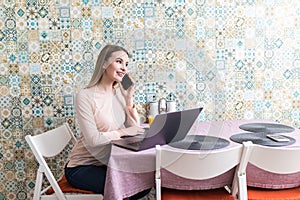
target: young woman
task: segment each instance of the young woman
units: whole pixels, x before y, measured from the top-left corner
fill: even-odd
[[[114,45],[106,45],[101,51],[98,57],[93,75],[87,87],[79,92],[76,96],[75,103],[76,116],[78,120],[81,132],[80,137],[69,155],[68,162],[65,169],[65,174],[69,184],[76,188],[94,191],[103,195],[106,175],[106,167],[110,154],[111,146],[110,141],[118,139],[122,136],[139,134],[143,133],[143,129],[139,125],[139,118],[134,105],[132,96],[134,88],[133,83],[126,91],[120,83],[126,73],[129,60],[129,53],[122,47]],[[146,194],[151,190],[147,190],[132,197],[129,199],[138,199]]]

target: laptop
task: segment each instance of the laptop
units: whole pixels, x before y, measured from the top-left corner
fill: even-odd
[[[143,150],[155,147],[155,145],[162,145],[182,140],[187,134],[199,115],[203,108],[195,108],[186,110],[167,113],[157,115],[149,128],[145,130],[144,134],[120,139],[112,141],[112,144],[125,148],[130,150],[137,151]]]

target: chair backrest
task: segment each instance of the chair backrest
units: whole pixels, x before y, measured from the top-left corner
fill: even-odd
[[[38,135],[33,136],[29,135],[25,136],[25,138],[39,164],[39,168],[37,172],[36,185],[35,184],[34,199],[40,199],[43,193],[42,189],[42,185],[43,175],[45,175],[54,191],[57,198],[61,200],[65,200],[66,198],[59,186],[48,165],[44,158],[49,157],[53,157],[61,153],[70,142],[71,140],[76,141],[76,139],[72,132],[67,123],[66,123],[56,128]]]
[[[172,149],[169,147],[162,147],[158,145],[156,147],[156,173],[155,173],[157,196],[157,200],[161,200],[161,169],[164,169],[178,176],[189,179],[198,180],[204,180],[216,177],[228,171],[237,166],[240,162],[241,157],[243,153],[243,145],[239,146],[217,150],[209,151],[193,151],[178,149]],[[236,197],[238,193],[238,180],[234,177],[232,185],[232,196]]]
[[[240,166],[240,172],[245,174],[246,170],[247,164],[250,163],[257,167],[270,172],[281,174],[288,174],[293,173],[300,172],[300,161],[299,157],[300,153],[300,147],[271,147],[258,145],[250,143],[248,150],[248,158],[244,159]]]
[[[244,154],[241,160],[237,173],[239,177],[239,192],[241,193],[242,199],[248,199],[247,194],[246,169],[249,162],[250,163],[255,166],[266,171],[279,174],[288,174],[293,173],[300,172],[300,161],[299,157],[300,153],[300,147],[272,147],[253,144],[254,143],[250,142],[244,143]]]
[[[240,161],[242,153],[243,148],[242,146],[238,146],[231,148],[213,151],[189,151],[185,150],[177,149],[164,148],[160,146],[156,146],[156,175],[160,177],[160,169],[162,168],[167,170],[177,175],[188,179],[203,180],[211,178],[216,177],[228,171],[238,165]]]
[[[40,156],[45,157],[53,157],[59,154],[69,143],[72,138],[74,142],[76,139],[74,136],[67,123],[63,124],[63,125],[56,128],[35,136],[27,135],[25,138],[29,145],[29,146],[38,151],[36,153],[40,154]]]

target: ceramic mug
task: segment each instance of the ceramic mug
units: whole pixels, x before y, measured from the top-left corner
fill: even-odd
[[[155,115],[159,114],[158,109],[158,102],[150,102],[149,105],[149,111],[148,115],[151,116],[157,116]]]
[[[176,102],[174,101],[167,101],[167,112],[175,112],[176,110]]]

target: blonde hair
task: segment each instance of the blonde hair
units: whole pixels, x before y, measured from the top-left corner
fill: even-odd
[[[106,45],[101,51],[98,56],[98,58],[95,67],[94,72],[88,85],[87,84],[87,88],[93,87],[94,86],[98,84],[101,80],[105,71],[106,67],[104,67],[105,62],[111,57],[112,53],[119,51],[124,51],[130,58],[130,56],[127,50],[120,46],[114,45]]]

